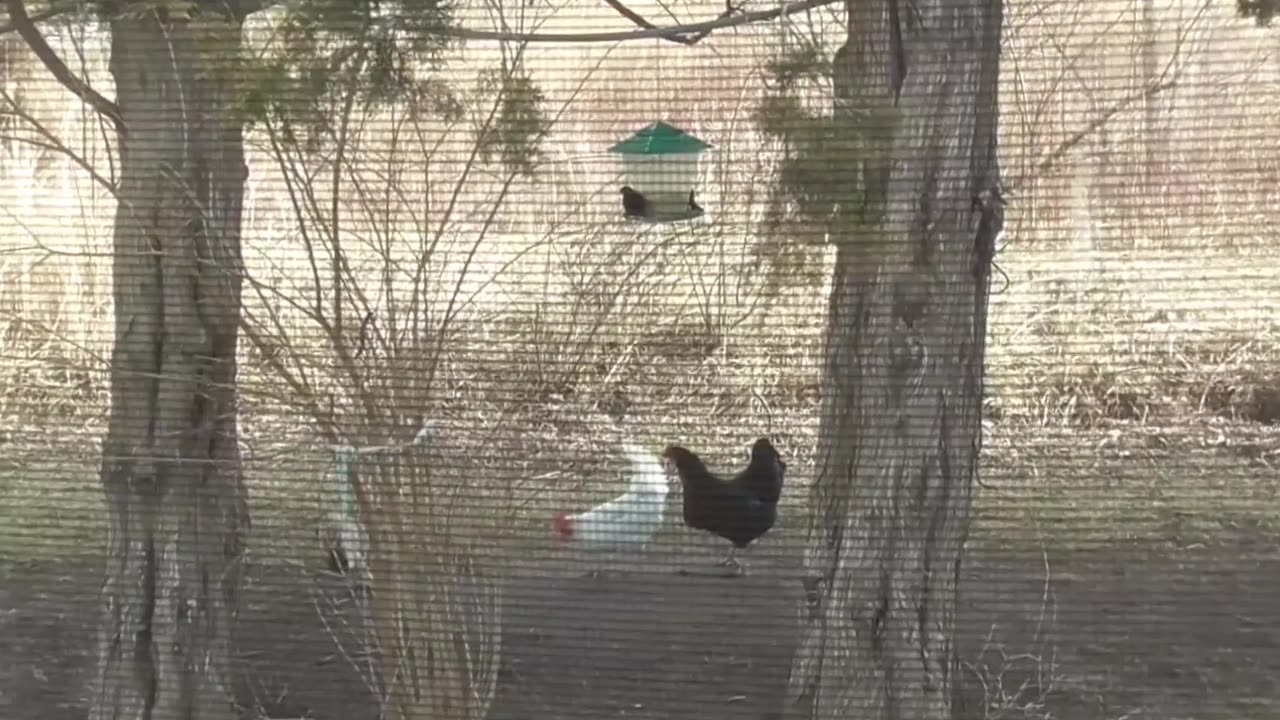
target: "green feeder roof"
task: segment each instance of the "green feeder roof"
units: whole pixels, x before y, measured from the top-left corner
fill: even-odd
[[[660,121],[651,124],[638,131],[629,138],[614,145],[608,151],[626,155],[660,155],[686,153],[698,153],[713,147],[713,146],[669,124]]]

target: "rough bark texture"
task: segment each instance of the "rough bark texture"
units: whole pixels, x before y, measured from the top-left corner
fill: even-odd
[[[958,580],[979,453],[984,346],[991,255],[1002,220],[997,190],[996,97],[1002,0],[849,0],[849,40],[839,55],[836,112],[867,138],[867,152],[861,162],[864,206],[848,216],[840,243],[829,310],[819,454],[806,559],[807,597],[801,612],[802,638],[792,671],[788,709],[789,718],[942,720],[952,717],[958,665],[952,642]]]
[[[241,133],[212,60],[240,52],[240,21],[208,17],[198,40],[192,23],[164,19],[164,9],[113,8],[110,69],[116,84],[117,102],[127,135],[120,140],[119,204],[114,229],[114,308],[116,325],[111,374],[111,411],[100,473],[110,513],[109,559],[102,597],[98,668],[89,712],[92,719],[188,720],[232,717],[227,670],[247,513],[237,438],[236,401],[236,351],[241,291],[240,219],[246,170]]]

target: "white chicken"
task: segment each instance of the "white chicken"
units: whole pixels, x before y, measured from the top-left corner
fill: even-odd
[[[558,538],[578,549],[597,552],[622,550],[629,548],[639,549],[649,544],[663,523],[669,483],[665,472],[656,455],[634,445],[626,444],[622,449],[630,464],[630,475],[628,489],[619,496],[586,511],[575,514],[559,513],[553,519],[553,526]],[[599,575],[594,569],[588,575]]]

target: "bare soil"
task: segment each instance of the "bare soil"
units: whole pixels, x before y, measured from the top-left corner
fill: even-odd
[[[966,564],[959,640],[969,670],[965,679],[972,717],[1092,719],[1280,718],[1280,553],[1244,538],[1222,547],[1188,549],[1112,547],[1063,555],[974,550]],[[528,572],[513,580],[508,593],[504,661],[494,719],[521,720],[622,717],[705,720],[777,717],[796,638],[796,603],[800,587],[794,559],[773,559],[756,547],[747,555],[751,573],[741,579],[682,575],[672,572],[621,572],[590,580],[568,570]],[[358,643],[334,641],[354,615],[343,582],[297,568],[260,566],[253,569],[242,615],[237,691],[247,717],[359,720],[378,716],[373,693],[361,676]],[[0,718],[81,719],[93,656],[99,571],[83,564],[10,564],[0,569]],[[1018,697],[1004,705],[992,699],[1003,693]]]

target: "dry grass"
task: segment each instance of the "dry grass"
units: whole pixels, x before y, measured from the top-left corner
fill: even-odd
[[[1153,77],[1131,60],[1145,48],[1139,3],[1010,3],[1002,94],[1004,165],[1011,185],[1009,220],[993,304],[989,356],[991,434],[982,511],[989,527],[1025,534],[1027,514],[1043,515],[1048,528],[1093,539],[1165,533],[1188,511],[1206,524],[1260,514],[1231,495],[1256,499],[1274,490],[1264,471],[1275,458],[1276,436],[1259,429],[1248,454],[1185,453],[1184,438],[1199,438],[1231,419],[1231,438],[1276,420],[1280,281],[1274,279],[1280,146],[1266,114],[1280,99],[1274,39],[1230,17],[1230,8],[1183,2],[1160,6]],[[725,463],[768,425],[795,462],[799,503],[812,457],[824,288],[800,282],[772,301],[761,294],[758,220],[778,151],[755,131],[749,117],[761,90],[759,67],[777,50],[804,37],[835,47],[840,18],[825,10],[789,23],[716,35],[693,49],[660,43],[534,47],[526,59],[560,117],[536,182],[517,184],[477,247],[480,218],[494,204],[498,179],[484,171],[457,185],[470,139],[450,137],[430,159],[420,145],[378,150],[374,131],[360,163],[371,174],[394,154],[405,164],[406,213],[460,198],[450,222],[426,227],[439,238],[431,302],[462,301],[431,411],[465,425],[500,418],[485,444],[515,478],[531,533],[551,509],[611,493],[610,449],[626,434],[658,446],[673,437],[690,438]],[[66,155],[18,140],[34,137],[28,120],[5,117],[0,162],[0,423],[5,435],[6,543],[13,553],[59,554],[83,537],[98,537],[94,439],[104,420],[110,311],[109,233],[113,203]],[[313,548],[309,525],[331,500],[317,480],[330,455],[312,418],[301,416],[259,348],[246,341],[242,377],[258,550],[302,558]],[[602,153],[609,143],[658,116],[714,141],[700,197],[710,216],[687,230],[640,233],[615,218],[616,167]],[[293,350],[313,367],[326,366],[331,345],[304,316],[279,303],[307,283],[298,222],[281,191],[281,177],[255,135],[244,237],[247,269],[267,294],[246,300],[260,318],[274,311]],[[107,177],[112,167],[100,128],[8,38],[4,50],[5,89],[29,117]],[[375,288],[380,237],[410,248],[426,233],[406,219],[382,237],[353,220],[347,245],[358,282]],[[62,30],[54,45],[107,89],[103,38]],[[622,25],[601,7],[573,4],[550,13],[543,30]],[[449,73],[468,84],[496,47],[472,42],[452,58]],[[1170,444],[1155,455],[1104,442],[1110,433]],[[721,7],[709,2],[679,10],[687,18],[715,15]],[[419,143],[430,146],[446,131],[429,127]],[[493,22],[478,12],[464,16],[473,27]],[[349,217],[360,215],[356,198],[343,198]],[[1079,465],[1085,447],[1095,465]]]
[[[492,496],[501,483],[488,483],[489,497],[479,497],[472,480],[481,472],[475,463],[459,463],[452,458],[480,459],[485,456],[450,442],[454,452],[447,454],[437,447],[413,447],[401,453],[379,457],[362,477],[361,517],[367,520],[370,531],[370,566],[374,582],[372,604],[387,716],[404,720],[458,716],[484,718],[494,697],[501,654],[502,603],[497,560],[511,522],[509,495]]]
[[[1049,708],[1051,699],[1062,679],[1055,648],[1047,636],[1057,623],[1057,607],[1052,588],[1054,578],[1047,551],[1041,548],[1043,566],[1043,588],[1036,625],[1022,648],[1012,648],[1002,641],[1000,628],[994,625],[988,631],[973,660],[964,661],[963,666],[969,673],[971,682],[968,687],[981,693],[976,704],[982,709],[981,720],[1047,720],[1053,716]]]

